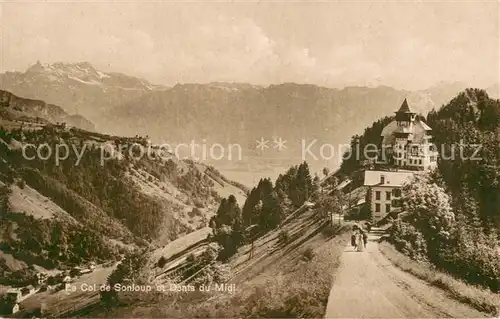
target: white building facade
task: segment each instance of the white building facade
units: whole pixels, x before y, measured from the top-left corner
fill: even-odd
[[[397,168],[413,170],[428,170],[437,167],[437,152],[436,147],[432,141],[432,129],[421,119],[417,117],[416,113],[411,111],[406,99],[405,99],[400,108],[396,113],[395,120],[385,126],[381,133],[382,143],[382,153],[381,160]]]
[[[401,205],[400,201],[401,195],[401,188],[405,183],[410,182],[415,172],[375,171],[365,171],[364,185],[369,187],[367,198],[367,203],[370,207],[373,219],[376,221],[383,219],[387,214],[401,209]]]

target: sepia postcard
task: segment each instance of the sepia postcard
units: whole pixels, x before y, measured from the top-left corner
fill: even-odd
[[[278,0],[216,0],[212,1],[150,0],[0,0],[0,318],[500,318],[500,1]]]

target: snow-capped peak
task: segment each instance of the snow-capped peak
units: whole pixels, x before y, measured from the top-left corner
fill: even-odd
[[[144,80],[118,73],[100,71],[96,69],[88,62],[67,63],[59,62],[51,64],[43,64],[37,61],[37,63],[28,68],[25,74],[29,76],[27,80],[30,81],[35,79],[47,81],[51,82],[64,83],[68,82],[72,85],[85,85],[100,86],[105,90],[110,87],[114,87],[119,89],[134,90],[152,90],[155,86]]]

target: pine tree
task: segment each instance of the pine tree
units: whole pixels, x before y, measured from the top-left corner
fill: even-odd
[[[257,217],[260,212],[257,213],[255,208],[258,204],[261,199],[260,198],[260,193],[256,186],[250,192],[247,198],[243,207],[242,214],[242,221],[244,226],[247,227],[253,224],[255,224]]]
[[[304,161],[303,163],[299,165],[296,178],[298,189],[298,195],[297,202],[298,200],[298,205],[302,205],[305,201],[309,199],[309,197],[314,191],[313,181],[312,180],[307,162]]]
[[[323,174],[326,178],[329,174],[329,169],[326,167],[324,167],[322,173],[323,171]]]

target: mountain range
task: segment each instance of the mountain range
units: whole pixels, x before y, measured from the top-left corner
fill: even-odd
[[[151,91],[164,89],[163,87],[152,84],[145,80],[115,72],[103,72],[96,70],[89,62],[71,63],[58,63],[43,65],[38,61],[24,72],[7,72],[0,75],[0,88],[26,98],[42,100],[48,103],[63,106],[68,113],[81,115],[93,121],[98,118],[101,112],[113,106],[130,100]]]
[[[303,142],[309,144],[316,139],[316,152],[323,143],[335,145],[349,142],[351,135],[361,133],[374,119],[393,114],[406,97],[413,111],[425,114],[430,110],[438,108],[467,87],[466,83],[441,83],[426,90],[410,91],[384,86],[374,87],[348,87],[340,89],[301,84],[287,83],[265,87],[242,83],[179,84],[172,87],[151,84],[146,80],[117,73],[101,72],[86,62],[70,64],[56,63],[45,66],[38,62],[23,72],[7,72],[0,76],[1,88],[23,97],[39,99],[62,106],[66,112],[83,115],[94,123],[98,131],[127,136],[148,136],[157,143],[189,143],[193,140],[197,142],[238,143],[251,154],[255,154],[255,141],[263,138],[271,141],[278,136],[287,142],[287,149],[280,154],[271,148],[266,155],[288,156],[299,156]],[[494,97],[498,97],[498,86],[492,86],[486,90]]]
[[[302,146],[316,141],[312,148],[317,152],[324,143],[332,144],[336,148],[339,144],[348,143],[353,134],[361,133],[375,119],[394,114],[406,97],[409,101],[411,109],[418,113],[425,114],[433,108],[438,108],[468,86],[462,83],[444,84],[422,91],[407,91],[383,86],[374,88],[362,87],[349,87],[342,89],[333,89],[310,85],[304,85],[289,83],[264,87],[214,83],[207,84],[184,84],[159,92],[151,92],[114,108],[104,114],[102,119],[110,133],[128,135],[148,135],[159,142],[184,142],[205,140],[220,143],[240,143],[244,149],[255,150],[255,141],[262,137],[269,140],[279,137],[287,141],[287,150],[281,155],[296,156],[301,153]]]

